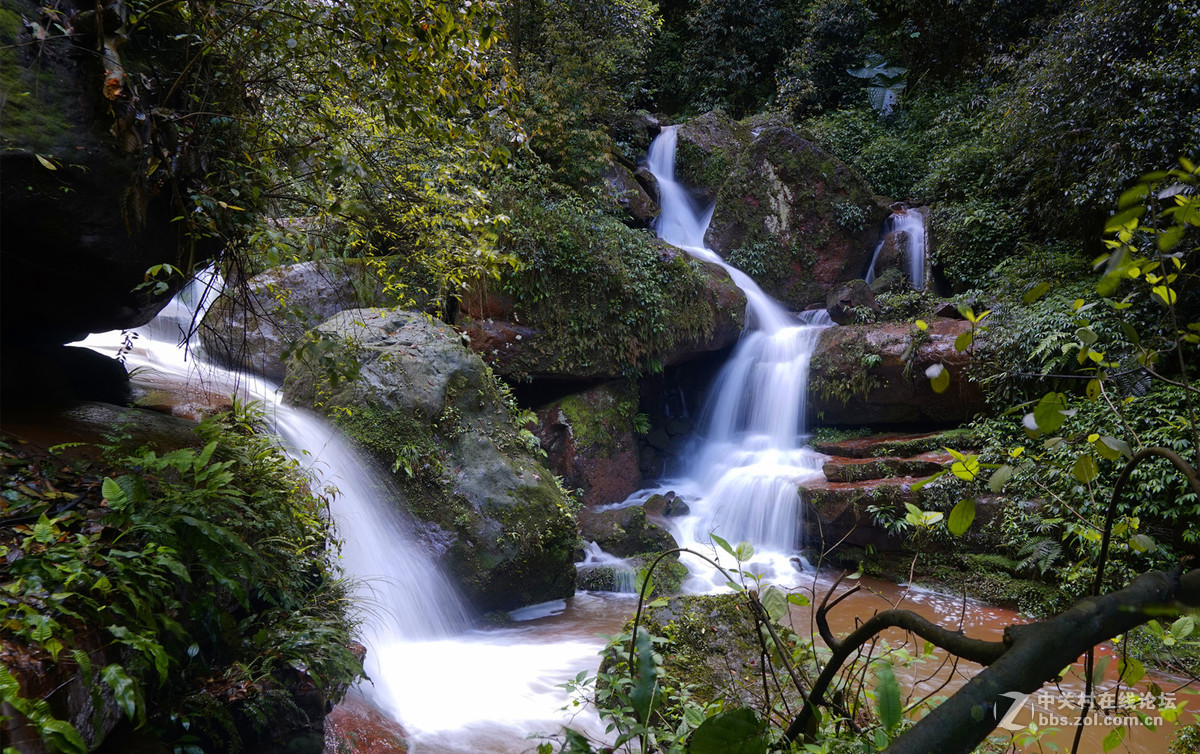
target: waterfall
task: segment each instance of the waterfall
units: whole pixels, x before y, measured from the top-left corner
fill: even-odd
[[[356,691],[407,728],[412,752],[519,751],[527,748],[526,738],[532,731],[557,729],[568,723],[602,740],[605,729],[594,712],[556,713],[569,699],[559,683],[583,670],[594,671],[596,654],[604,644],[597,633],[617,633],[629,608],[631,595],[587,595],[513,612],[514,628],[476,629],[457,590],[420,546],[412,524],[389,501],[396,497],[385,476],[355,450],[335,427],[313,413],[283,404],[277,385],[202,362],[198,347],[186,347],[191,326],[222,287],[219,277],[204,272],[174,298],[155,320],[131,334],[129,345],[120,331],[94,335],[79,344],[111,356],[122,355],[137,384],[177,390],[180,385],[215,396],[237,395],[260,401],[286,452],[314,474],[314,490],[337,489],[329,508],[342,545],[335,555],[344,574],[353,582],[355,609],[360,620],[357,636],[367,648],[365,668],[369,678]]]
[[[675,127],[665,127],[651,146],[646,163],[659,184],[661,213],[656,227],[659,237],[698,258],[726,268],[747,297],[747,329],[710,391],[701,419],[701,432],[686,463],[686,477],[670,483],[687,492],[691,513],[676,524],[679,544],[708,546],[710,531],[731,542],[747,540],[763,551],[763,560],[789,563],[800,542],[801,513],[798,483],[819,474],[823,457],[804,445],[806,390],[809,363],[821,330],[831,323],[825,311],[791,314],[769,296],[745,273],[725,263],[718,254],[704,246],[704,237],[713,209],[697,206],[688,191],[675,180],[674,159],[677,135]]]
[[[900,239],[904,239],[905,271],[914,289],[920,291],[925,289],[925,273],[927,246],[926,240],[924,211],[918,207],[896,212],[888,218],[883,237],[875,250],[865,278],[868,283],[873,282],[877,276],[876,267],[880,254],[889,238],[894,236]]]
[[[440,638],[465,630],[471,618],[455,588],[421,547],[411,525],[388,500],[396,498],[384,477],[374,471],[372,464],[349,445],[338,430],[316,414],[283,404],[278,386],[253,376],[234,373],[196,358],[198,346],[185,343],[192,322],[201,316],[222,283],[213,273],[201,273],[168,304],[156,319],[141,329],[124,357],[128,368],[140,367],[147,372],[140,377],[155,382],[169,381],[198,386],[215,395],[237,394],[260,402],[286,453],[312,472],[315,490],[337,490],[330,508],[337,536],[344,543],[336,555],[342,571],[353,584],[355,604],[360,622],[359,637],[368,648],[366,673],[376,682],[368,696],[387,695],[390,675],[381,671],[380,659],[394,642]],[[124,343],[119,333],[104,333],[89,337],[81,344],[114,356]]]

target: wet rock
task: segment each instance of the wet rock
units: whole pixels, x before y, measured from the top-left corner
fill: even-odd
[[[0,400],[6,408],[32,404],[62,404],[78,401],[98,401],[117,404],[127,403],[132,396],[128,373],[119,361],[87,348],[74,346],[5,344],[0,354]]]
[[[630,362],[601,355],[574,363],[564,363],[563,354],[556,346],[563,334],[549,331],[524,315],[510,298],[501,295],[472,293],[466,297],[457,326],[468,339],[469,347],[478,354],[502,377],[513,382],[544,379],[564,379],[592,380],[621,378],[630,371]],[[745,316],[746,297],[720,265],[692,260],[682,251],[656,240],[657,262],[664,271],[673,266],[686,265],[698,275],[700,284],[698,315],[688,322],[672,320],[666,324],[671,330],[670,347],[651,355],[665,368],[732,346],[740,336]]]
[[[476,354],[465,348],[458,333],[444,323],[432,322],[420,313],[394,309],[364,309],[341,312],[319,327],[322,333],[357,362],[358,375],[333,383],[322,364],[305,361],[299,353],[289,361],[285,395],[292,404],[319,405],[384,467],[392,470],[399,489],[399,503],[437,534],[443,569],[460,584],[466,597],[485,612],[570,596],[574,585],[573,553],[577,529],[563,494],[549,471],[537,461],[534,447],[520,436],[499,385]]]
[[[677,547],[677,543],[669,532],[659,525],[647,520],[646,512],[640,505],[605,511],[585,510],[579,514],[580,532],[583,539],[596,542],[605,552],[621,557],[628,557],[641,554],[662,552]]]
[[[50,33],[36,40],[22,18],[46,30],[55,28],[38,3],[27,0],[6,0],[0,12],[0,71],[7,96],[4,105],[3,149],[0,155],[0,192],[4,205],[4,221],[0,226],[0,339],[7,343],[62,343],[80,339],[88,333],[140,326],[150,320],[184,282],[183,275],[161,275],[164,289],[143,285],[148,268],[166,263],[189,272],[188,264],[204,262],[218,251],[217,239],[201,239],[193,246],[181,239],[177,197],[189,194],[207,172],[204,140],[178,138],[173,112],[160,118],[157,96],[140,98],[138,91],[166,92],[191,54],[186,41],[154,35],[153,25],[143,24],[106,59],[119,60],[126,80],[140,81],[137,87],[106,87],[105,56],[97,54],[97,36],[78,27],[75,34]],[[197,135],[206,131],[204,115],[192,119]]]
[[[612,162],[604,173],[603,178],[605,194],[610,202],[629,216],[636,226],[649,227],[658,216],[660,210],[656,202],[647,192],[630,168],[618,162]]]
[[[889,433],[857,435],[841,439],[823,441],[815,438],[809,445],[816,451],[829,455],[847,458],[868,458],[886,456],[913,456],[937,451],[947,447],[962,451],[971,450],[978,446],[979,440],[969,429],[960,428],[937,432],[907,433]]]
[[[954,347],[955,337],[971,328],[967,322],[938,318],[929,323],[928,331],[920,331],[910,325],[886,323],[832,327],[822,331],[811,362],[809,382],[809,415],[824,425],[851,426],[924,425],[934,426],[965,423],[987,409],[981,387],[966,374],[971,362],[970,352],[958,352]],[[932,364],[941,364],[951,372],[950,387],[943,393],[935,393],[925,373]]]
[[[582,503],[587,506],[621,502],[640,487],[641,480],[632,423],[638,411],[637,387],[626,380],[605,384],[554,402],[537,412],[538,421],[534,431],[547,455],[546,464],[553,472],[563,478],[565,486],[582,490]]]
[[[377,709],[356,692],[350,692],[325,718],[325,737],[324,754],[341,754],[347,750],[358,754],[404,754],[408,751],[407,734],[401,725]]]
[[[875,458],[852,458],[834,457],[823,465],[822,470],[827,480],[834,482],[854,482],[896,477],[919,477],[928,476],[940,470],[952,460],[952,455],[944,452],[928,452],[912,458],[879,457]]]
[[[352,259],[328,259],[278,267],[255,276],[243,286],[235,286],[223,293],[207,311],[199,332],[207,356],[232,369],[242,369],[280,383],[285,373],[283,355],[300,341],[305,333],[339,312],[349,309],[393,304],[392,298],[385,296],[383,279],[374,266],[388,263],[378,260]]]
[[[724,175],[706,239],[711,247],[732,263],[749,273],[767,292],[791,308],[799,310],[824,305],[826,297],[835,284],[861,276],[868,265],[876,245],[878,229],[889,214],[886,205],[874,196],[869,185],[854,171],[791,129],[774,125],[763,128]]]
[[[832,320],[838,324],[855,324],[863,321],[863,311],[878,314],[880,310],[870,287],[864,280],[856,279],[839,285],[830,291],[826,299],[825,306]]]
[[[907,511],[905,503],[921,506],[924,491],[912,488],[915,478],[900,477],[854,482],[838,482],[821,479],[813,480],[800,484],[800,495],[804,509],[804,521],[803,533],[806,545],[823,552],[837,544],[864,547],[869,545],[881,550],[898,549],[902,543],[900,539],[892,537],[868,510],[872,506],[891,510],[892,515],[903,518]]]
[[[901,230],[888,233],[884,238],[874,263],[874,272],[877,280],[889,272],[895,272],[907,280],[907,247],[910,242],[910,234],[906,231]]]
[[[733,170],[740,156],[751,141],[750,128],[737,122],[721,111],[712,111],[678,125],[675,162],[676,180],[690,188],[701,202],[709,204],[716,200],[718,191]]]
[[[690,514],[690,506],[673,492],[668,492],[664,494],[654,494],[642,505],[648,515],[660,517],[682,517]]]

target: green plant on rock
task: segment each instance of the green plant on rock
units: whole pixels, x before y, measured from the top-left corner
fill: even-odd
[[[344,610],[346,590],[327,557],[331,538],[324,500],[312,494],[300,469],[253,427],[259,420],[256,408],[237,405],[232,413],[206,420],[196,431],[208,444],[161,453],[144,447],[131,453],[111,446],[104,466],[88,464],[63,471],[62,461],[20,455],[13,446],[2,445],[10,473],[3,490],[5,515],[32,523],[0,539],[0,554],[14,558],[4,585],[3,627],[25,651],[69,674],[77,670],[98,702],[104,686],[133,725],[150,728],[163,739],[184,746],[223,741],[233,729],[228,690],[262,715],[291,702],[287,679],[299,669],[332,700],[362,672],[349,647],[352,626]],[[28,711],[46,738],[66,751],[78,751],[78,741],[66,724],[52,720],[40,700],[22,700],[17,681],[6,671],[0,682],[5,701]]]

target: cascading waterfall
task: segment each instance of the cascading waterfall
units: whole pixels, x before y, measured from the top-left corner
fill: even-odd
[[[480,631],[471,629],[471,617],[456,589],[421,547],[410,523],[388,501],[394,497],[384,476],[352,448],[337,429],[313,413],[283,404],[276,385],[201,362],[180,342],[221,285],[219,280],[202,273],[165,308],[157,319],[138,330],[129,347],[120,332],[95,334],[80,344],[111,356],[123,353],[128,367],[139,367],[136,380],[151,386],[188,386],[218,396],[235,394],[261,402],[286,451],[314,474],[314,489],[336,489],[330,508],[342,546],[337,555],[344,574],[354,583],[354,596],[360,619],[359,638],[368,649],[365,668],[371,681],[359,689],[377,708],[406,724],[414,752],[515,751],[523,749],[525,736],[536,730],[554,730],[566,720],[554,712],[567,701],[557,684],[594,664],[601,642],[589,631],[563,629],[559,616],[565,612],[598,625],[596,614],[613,612],[605,598],[585,598],[569,606],[562,602],[513,615],[523,628]],[[598,719],[584,715],[572,724],[603,736]],[[464,705],[464,695],[484,701],[474,705]],[[604,626],[609,633],[620,629],[618,623]]]
[[[903,234],[905,257],[905,272],[915,290],[924,290],[926,282],[925,277],[926,255],[927,248],[925,226],[925,217],[923,211],[917,207],[897,212],[888,218],[883,238],[875,249],[869,268],[865,276],[866,283],[873,282],[877,276],[876,265],[880,254],[889,236]]]
[[[825,311],[791,314],[761,290],[749,276],[724,262],[718,254],[704,246],[704,237],[713,209],[699,207],[674,177],[676,127],[665,127],[650,147],[647,166],[658,182],[661,212],[657,227],[659,237],[697,258],[722,265],[747,296],[747,330],[710,392],[701,422],[702,429],[686,468],[686,478],[669,482],[687,496],[692,513],[678,522],[676,535],[682,545],[708,545],[710,531],[732,542],[748,540],[763,552],[761,560],[786,563],[794,556],[800,540],[801,511],[797,484],[819,474],[823,457],[804,445],[807,369],[820,331],[831,323]]]

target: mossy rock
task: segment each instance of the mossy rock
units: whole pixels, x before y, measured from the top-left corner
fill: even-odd
[[[677,130],[677,142],[675,160],[676,179],[693,190],[705,201],[711,203],[736,164],[738,159],[751,140],[750,128],[735,121],[722,111],[717,110],[705,114],[681,124]]]
[[[776,125],[763,127],[724,175],[706,240],[713,249],[752,276],[769,293],[796,310],[823,305],[829,292],[837,283],[861,277],[869,264],[880,226],[890,211],[857,173],[791,129]]]
[[[317,346],[315,341],[304,342],[304,334],[342,310],[398,304],[393,297],[385,293],[384,277],[396,268],[396,258],[366,259],[344,259],[339,258],[306,262],[273,268],[250,278],[245,284],[225,290],[206,312],[199,331],[206,356],[232,369],[248,371],[279,383],[285,376],[284,355],[293,349]]]
[[[586,510],[579,514],[581,537],[587,541],[594,541],[606,552],[621,557],[650,553],[660,553],[678,546],[672,535],[661,526],[648,520],[644,509],[640,506],[631,506],[602,512]]]
[[[5,94],[0,120],[0,193],[3,197],[5,221],[1,227],[0,325],[5,342],[62,343],[80,339],[88,333],[136,327],[148,322],[186,281],[182,275],[165,276],[166,287],[142,286],[148,268],[165,263],[189,271],[218,252],[218,238],[188,238],[181,232],[179,196],[191,194],[208,169],[202,166],[208,146],[201,138],[181,138],[176,123],[188,119],[197,134],[207,133],[209,113],[186,114],[162,108],[156,97],[140,97],[142,91],[166,92],[194,53],[182,26],[182,7],[160,7],[149,23],[141,23],[116,51],[127,82],[140,82],[115,89],[106,86],[106,73],[87,10],[76,15],[71,23],[27,0],[5,0],[0,7],[0,88]],[[56,18],[73,30],[69,35],[55,31]],[[193,101],[185,84],[179,100]],[[32,23],[48,34],[35,39]],[[209,63],[202,61],[192,71],[199,72]]]
[[[506,304],[503,311],[471,305],[465,308],[474,315],[457,322],[472,346],[503,378],[513,381],[548,379],[596,380],[639,376],[734,344],[744,324],[745,297],[721,266],[692,259],[686,253],[573,198],[555,197],[532,188],[524,193],[500,196],[501,207],[513,218],[502,239],[504,249],[524,262],[521,268],[506,276],[499,287]]]
[[[634,434],[634,421],[638,412],[638,396],[635,384],[626,379],[600,385],[580,393],[573,394],[539,409],[534,430],[546,455],[546,464],[556,474],[562,477],[565,486],[580,490],[584,506],[621,502],[640,487],[641,480]]]
[[[536,443],[517,429],[502,387],[478,356],[466,349],[455,330],[415,312],[393,309],[367,309],[342,312],[323,324],[318,331],[338,346],[353,374],[329,373],[323,363],[295,354],[288,365],[287,400],[323,410],[381,465],[392,470],[399,493],[397,502],[423,525],[426,542],[472,603],[482,611],[501,610],[571,595],[575,583],[573,556],[577,540],[575,519],[562,489],[536,456]]]
[[[723,699],[727,708],[742,706],[758,709],[766,708],[762,695],[761,647],[758,628],[743,594],[673,596],[666,605],[647,609],[641,623],[651,635],[666,638],[666,644],[656,646],[656,651],[661,654],[666,675],[678,687],[687,686],[692,701],[703,705]],[[799,638],[787,629],[776,627],[782,639],[792,645]],[[611,659],[606,659],[601,669],[613,667]],[[626,632],[632,630],[632,620],[625,628]]]

